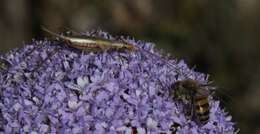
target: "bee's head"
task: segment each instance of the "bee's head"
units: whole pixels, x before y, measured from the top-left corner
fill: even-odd
[[[200,85],[199,84],[197,81],[190,79],[186,79],[188,80],[180,81],[181,83],[181,85],[184,89],[185,88],[189,90],[195,90],[196,92],[197,87],[198,89]]]
[[[189,80],[184,80],[175,82],[172,87],[173,91],[172,89],[172,94],[174,98],[180,99],[184,100],[183,99],[187,98],[187,96],[193,95],[196,91],[198,87],[198,83],[194,80],[187,79]]]
[[[172,92],[171,93],[173,97],[173,98],[177,99],[181,99],[185,98],[186,93],[187,95],[186,90],[183,86],[181,81],[178,81],[174,83],[172,87]]]

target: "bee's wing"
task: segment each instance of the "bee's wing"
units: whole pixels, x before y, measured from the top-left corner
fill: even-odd
[[[220,87],[212,86],[209,85],[213,82],[208,83],[210,84],[205,84],[201,85],[201,87],[206,89],[211,93],[216,92],[220,94],[222,94],[228,98],[233,98],[230,96],[233,96],[228,93],[229,92],[224,91],[225,89]]]
[[[198,89],[197,90],[196,95],[200,97],[205,97],[209,96],[211,92],[208,90],[204,88],[200,88]]]
[[[214,94],[213,98],[214,97],[215,99],[215,97],[222,102],[227,105],[230,105],[230,103],[233,104],[234,102],[233,98],[232,100],[232,95],[225,89],[220,87],[210,86],[211,83],[203,85],[200,86],[205,89],[210,94]]]

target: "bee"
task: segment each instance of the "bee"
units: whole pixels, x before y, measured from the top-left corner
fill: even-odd
[[[85,51],[94,50],[100,50],[104,51],[111,50],[117,50],[126,49],[132,51],[136,48],[131,44],[126,43],[117,41],[113,41],[106,39],[94,37],[86,36],[70,36],[60,35],[51,31],[46,28],[42,27],[42,31],[43,30],[48,33],[61,39],[67,43],[67,45],[73,48],[74,48]]]
[[[174,98],[181,101],[184,105],[183,109],[184,109],[185,116],[191,119],[194,118],[199,124],[204,125],[209,121],[209,113],[210,115],[209,108],[209,102],[208,98],[209,96],[209,92],[204,85],[200,84],[199,83],[198,81],[190,79],[186,79],[186,80],[177,81],[173,86],[172,95],[173,93]]]

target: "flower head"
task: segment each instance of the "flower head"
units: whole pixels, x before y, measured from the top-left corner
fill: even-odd
[[[29,132],[50,133],[124,133],[130,133],[134,129],[139,133],[171,133],[170,129],[171,125],[175,122],[181,125],[176,129],[180,133],[235,133],[234,124],[223,110],[220,109],[219,102],[212,99],[210,101],[210,119],[206,125],[201,126],[192,120],[188,120],[179,108],[177,103],[170,94],[172,84],[179,80],[190,78],[201,82],[202,83],[207,83],[206,75],[190,70],[183,60],[169,59],[165,58],[153,48],[154,44],[121,37],[116,39],[107,33],[101,31],[82,33],[86,35],[105,38],[111,40],[120,40],[141,48],[135,51],[84,52],[67,47],[62,41],[36,40],[20,49],[14,50],[1,57],[11,65],[5,70],[1,71],[0,82],[0,106],[1,110],[0,117],[0,131],[8,133],[25,133]]]

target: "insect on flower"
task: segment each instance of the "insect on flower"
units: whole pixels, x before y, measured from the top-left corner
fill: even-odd
[[[146,53],[152,57],[158,58],[163,61],[166,65],[171,66],[173,66],[169,63],[163,58],[151,52],[133,45],[129,43],[121,41],[113,41],[108,39],[95,37],[85,36],[79,34],[81,33],[77,32],[73,32],[78,34],[73,36],[68,36],[62,35],[55,33],[44,27],[42,27],[42,30],[64,41],[69,46],[76,49],[81,50],[88,52],[104,51],[113,50],[129,50],[130,52],[134,50],[138,50],[142,52]]]
[[[173,62],[176,68],[166,68],[165,64],[154,64],[163,62],[159,59],[150,59],[151,56],[143,54],[141,50],[135,55],[136,51],[129,53],[122,53],[124,60],[129,61],[126,68],[125,63],[118,60],[111,64],[112,61],[122,55],[116,51],[111,56],[106,53],[95,54],[87,53],[82,54],[81,51],[74,52],[63,48],[64,41],[53,41],[46,40],[42,41],[35,41],[24,47],[18,51],[12,51],[6,54],[4,59],[12,65],[8,71],[1,71],[0,84],[0,133],[55,133],[59,132],[64,133],[129,133],[171,133],[169,129],[173,122],[177,121],[180,125],[177,129],[176,133],[191,133],[191,132],[216,134],[223,133],[235,133],[234,123],[230,120],[226,118],[225,112],[220,109],[218,102],[210,101],[212,114],[210,122],[215,124],[199,128],[195,125],[190,124],[186,125],[187,121],[179,115],[178,106],[178,101],[169,101],[167,89],[161,86],[156,80],[158,77],[157,73],[164,69],[167,72],[173,70],[176,74],[167,75],[162,74],[160,78],[168,81],[162,81],[167,87],[170,80],[174,81],[173,77],[177,77],[182,78],[191,73],[188,69],[177,70],[184,65]],[[37,68],[39,61],[45,63],[46,67],[38,72],[31,72],[32,69]],[[134,46],[145,46],[149,44],[132,41]],[[60,47],[60,53],[56,53],[52,60],[45,61],[47,58],[52,57],[51,53],[57,52]],[[149,51],[153,51],[153,48],[144,47]],[[166,94],[160,93],[163,88]],[[197,79],[197,73],[193,72],[195,76]],[[98,33],[92,35],[103,35]],[[81,91],[78,94],[75,90]],[[155,96],[157,93],[162,95]],[[23,57],[29,55],[26,59]],[[147,84],[149,89],[145,88]],[[156,72],[155,74],[148,72]],[[199,79],[202,76],[198,75]],[[37,48],[33,51],[36,46]]]
[[[209,119],[209,103],[208,99],[209,95],[209,91],[202,85],[198,83],[198,81],[190,79],[185,79],[187,80],[178,81],[174,84],[173,89],[174,89],[172,95],[173,93],[174,98],[181,101],[184,105],[184,112],[187,118],[191,119],[194,117],[199,124],[203,125],[207,123]]]
[[[50,34],[59,38],[63,40],[67,43],[67,45],[73,48],[74,48],[85,51],[102,50],[102,51],[113,50],[119,50],[124,49],[132,51],[135,47],[133,45],[117,41],[111,41],[111,40],[94,37],[86,36],[70,36],[60,35],[49,30],[43,27],[42,28],[42,29]]]
[[[130,44],[117,41],[113,41],[106,39],[94,37],[80,35],[75,35],[71,36],[67,35],[62,35],[55,33],[51,31],[46,28],[42,27],[42,30],[56,37],[57,37],[67,44],[69,46],[76,49],[88,52],[106,51],[111,50],[127,50],[132,51],[136,48],[134,46]],[[50,56],[40,63],[37,67],[33,69],[33,72],[41,67],[43,63],[56,54],[56,53],[60,48],[56,50],[56,51],[49,54]],[[62,44],[62,42],[58,42],[57,44]]]

